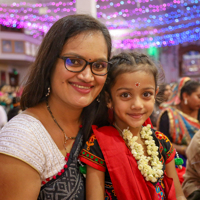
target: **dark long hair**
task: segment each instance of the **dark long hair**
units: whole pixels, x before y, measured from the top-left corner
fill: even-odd
[[[23,111],[27,108],[36,106],[39,103],[45,100],[45,94],[47,93],[47,89],[50,85],[50,77],[56,62],[62,50],[65,43],[71,38],[75,36],[84,32],[101,32],[105,39],[107,45],[108,53],[107,57],[109,61],[111,53],[111,48],[112,46],[111,41],[111,37],[108,30],[105,25],[104,25],[97,20],[91,16],[82,14],[81,15],[77,14],[78,15],[70,15],[62,18],[55,23],[50,29],[44,38],[41,44],[34,63],[31,66],[27,81],[24,88],[21,98],[21,107]],[[92,104],[84,108],[81,116],[82,118],[83,128],[87,138],[89,134],[91,128],[91,124],[96,123],[98,126],[101,122],[100,117],[101,117],[101,113],[99,109],[102,105],[95,101]],[[97,114],[100,119],[96,119]],[[103,97],[103,93],[101,96]]]
[[[186,82],[182,88],[180,92],[180,99],[183,100],[183,94],[184,92],[188,94],[189,95],[190,95],[195,92],[196,92],[199,87],[200,87],[200,83],[194,80],[190,80]]]

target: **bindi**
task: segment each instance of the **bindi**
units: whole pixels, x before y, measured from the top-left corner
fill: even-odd
[[[137,81],[135,84],[136,87],[139,87],[140,85],[139,81],[138,83]]]

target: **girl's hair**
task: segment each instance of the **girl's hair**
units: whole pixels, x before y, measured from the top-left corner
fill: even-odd
[[[164,83],[163,83],[159,85],[159,90],[156,96],[156,103],[159,105],[163,102],[167,100],[164,98],[164,93],[166,90],[166,86],[170,86],[171,88],[170,84]]]
[[[54,67],[59,55],[62,51],[64,45],[69,39],[82,33],[98,32],[102,33],[107,45],[107,56],[108,60],[110,59],[112,43],[111,45],[111,37],[108,30],[105,25],[104,25],[97,20],[91,16],[82,14],[70,15],[62,18],[55,23],[50,29],[44,38],[41,44],[37,55],[35,61],[32,65],[21,97],[21,107],[23,111],[27,108],[36,106],[39,103],[45,100],[45,96],[47,92],[50,85],[50,78]],[[81,117],[83,125],[83,130],[87,138],[91,129],[91,124],[95,123],[99,124],[104,123],[99,120],[100,118],[105,119],[101,115],[101,106],[95,100],[92,104],[83,109]],[[95,117],[99,114],[99,118]],[[101,96],[103,97],[103,93]]]
[[[196,92],[196,90],[200,87],[200,83],[196,81],[192,80],[190,80],[186,82],[182,88],[180,92],[180,99],[183,100],[183,94],[184,92],[188,94],[189,95],[190,95],[194,92]]]
[[[130,73],[140,71],[144,71],[148,73],[153,75],[155,82],[155,88],[157,88],[158,74],[158,70],[156,66],[152,60],[146,55],[141,53],[134,52],[130,53],[123,52],[111,58],[110,63],[112,64],[112,68],[109,70],[107,80],[105,85],[105,89],[111,97],[111,89],[116,82],[118,75],[120,75],[124,73]]]

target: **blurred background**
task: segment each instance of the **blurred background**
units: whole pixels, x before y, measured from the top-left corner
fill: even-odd
[[[1,104],[11,104],[14,96],[20,96],[21,91],[17,89],[25,80],[27,71],[32,62],[33,62],[39,46],[44,36],[55,21],[64,16],[79,13],[87,13],[92,15],[98,19],[108,27],[112,36],[113,42],[113,49],[112,54],[120,53],[122,51],[139,51],[149,55],[160,66],[164,69],[166,82],[171,83],[175,82],[181,77],[188,76],[199,81],[200,77],[200,0],[126,0],[122,1],[118,0],[67,0],[63,1],[57,0],[53,1],[41,0],[30,0],[27,2],[19,0],[0,0],[0,83],[1,87],[0,100]]]

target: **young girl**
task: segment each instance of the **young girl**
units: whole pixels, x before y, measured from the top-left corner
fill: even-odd
[[[81,151],[80,160],[87,164],[86,187],[86,195],[87,200],[109,200],[113,199],[124,200],[185,200],[178,178],[175,168],[174,155],[175,157],[175,150],[167,137],[163,134],[150,128],[150,125],[142,126],[145,121],[151,114],[154,107],[157,84],[158,70],[151,60],[145,54],[131,53],[122,53],[114,57],[111,61],[113,65],[109,72],[105,87],[107,96],[107,107],[113,110],[115,122],[110,126],[106,126],[99,128],[93,125],[93,134],[86,143],[83,150]]]

